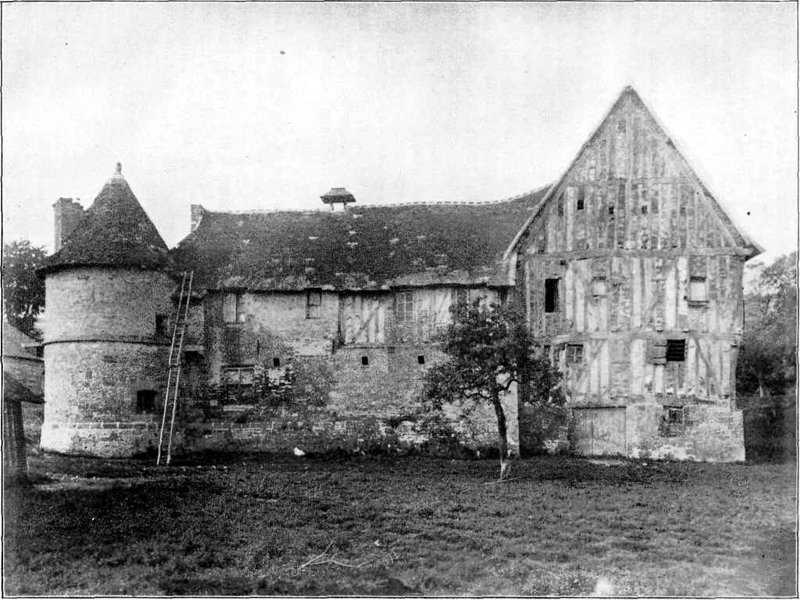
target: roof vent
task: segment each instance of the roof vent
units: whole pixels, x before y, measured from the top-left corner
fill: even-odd
[[[348,203],[352,203],[356,201],[353,195],[344,188],[333,188],[329,191],[320,197],[324,203],[330,205],[331,210],[343,210]]]

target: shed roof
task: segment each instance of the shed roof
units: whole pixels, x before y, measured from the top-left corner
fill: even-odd
[[[42,272],[78,266],[123,266],[149,268],[162,268],[167,264],[168,248],[121,173],[121,168],[118,162],[116,173],[110,178],[73,232],[64,242],[61,249],[47,259]]]
[[[171,252],[177,267],[195,270],[196,285],[204,289],[296,290],[312,288],[366,290],[396,287],[453,284],[511,285],[513,274],[501,264],[503,252],[545,194],[546,187],[507,200],[487,203],[417,204],[353,207],[341,213],[322,211],[289,211],[234,213],[204,211],[198,227]]]
[[[35,349],[37,342],[32,338],[28,336],[18,329],[14,327],[4,320],[2,324],[2,353],[3,357],[12,357],[29,359],[34,360],[42,360],[37,357]]]

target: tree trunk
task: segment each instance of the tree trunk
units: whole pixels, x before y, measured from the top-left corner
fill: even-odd
[[[511,462],[508,451],[507,432],[507,426],[504,411],[499,396],[499,392],[495,390],[492,394],[492,403],[494,407],[497,419],[498,428],[500,459],[500,479],[502,480],[506,478],[510,472]]]

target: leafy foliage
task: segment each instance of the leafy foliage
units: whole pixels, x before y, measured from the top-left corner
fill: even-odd
[[[444,403],[455,400],[470,401],[491,404],[497,417],[501,460],[507,456],[507,437],[505,416],[500,397],[514,384],[530,386],[521,396],[526,402],[537,403],[563,404],[564,398],[559,385],[560,374],[542,353],[531,336],[524,318],[516,308],[485,303],[479,299],[470,303],[460,302],[451,307],[452,321],[440,338],[441,348],[448,357],[446,361],[430,369],[426,374],[425,389],[426,400],[434,409],[441,409]]]
[[[758,271],[753,290],[745,296],[745,330],[737,365],[737,390],[741,393],[782,394],[788,384],[796,379],[795,359],[797,350],[797,251],[780,257],[768,267],[761,263],[756,263],[747,267]]]
[[[9,323],[27,335],[40,339],[41,335],[35,327],[36,318],[44,306],[45,300],[45,287],[43,279],[37,276],[36,269],[43,266],[46,255],[44,248],[33,246],[27,239],[3,244],[3,263],[2,270],[5,316]]]

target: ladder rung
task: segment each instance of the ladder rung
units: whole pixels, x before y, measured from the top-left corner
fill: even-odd
[[[168,375],[163,412],[159,436],[158,455],[156,464],[160,465],[168,409],[171,405],[171,419],[169,427],[169,437],[167,443],[167,452],[166,463],[170,464],[172,439],[176,415],[177,403],[183,398],[179,395],[181,370],[184,363],[182,359],[183,348],[186,332],[189,309],[191,301],[193,278],[193,271],[183,273],[179,299],[173,323],[173,332],[168,361]]]

